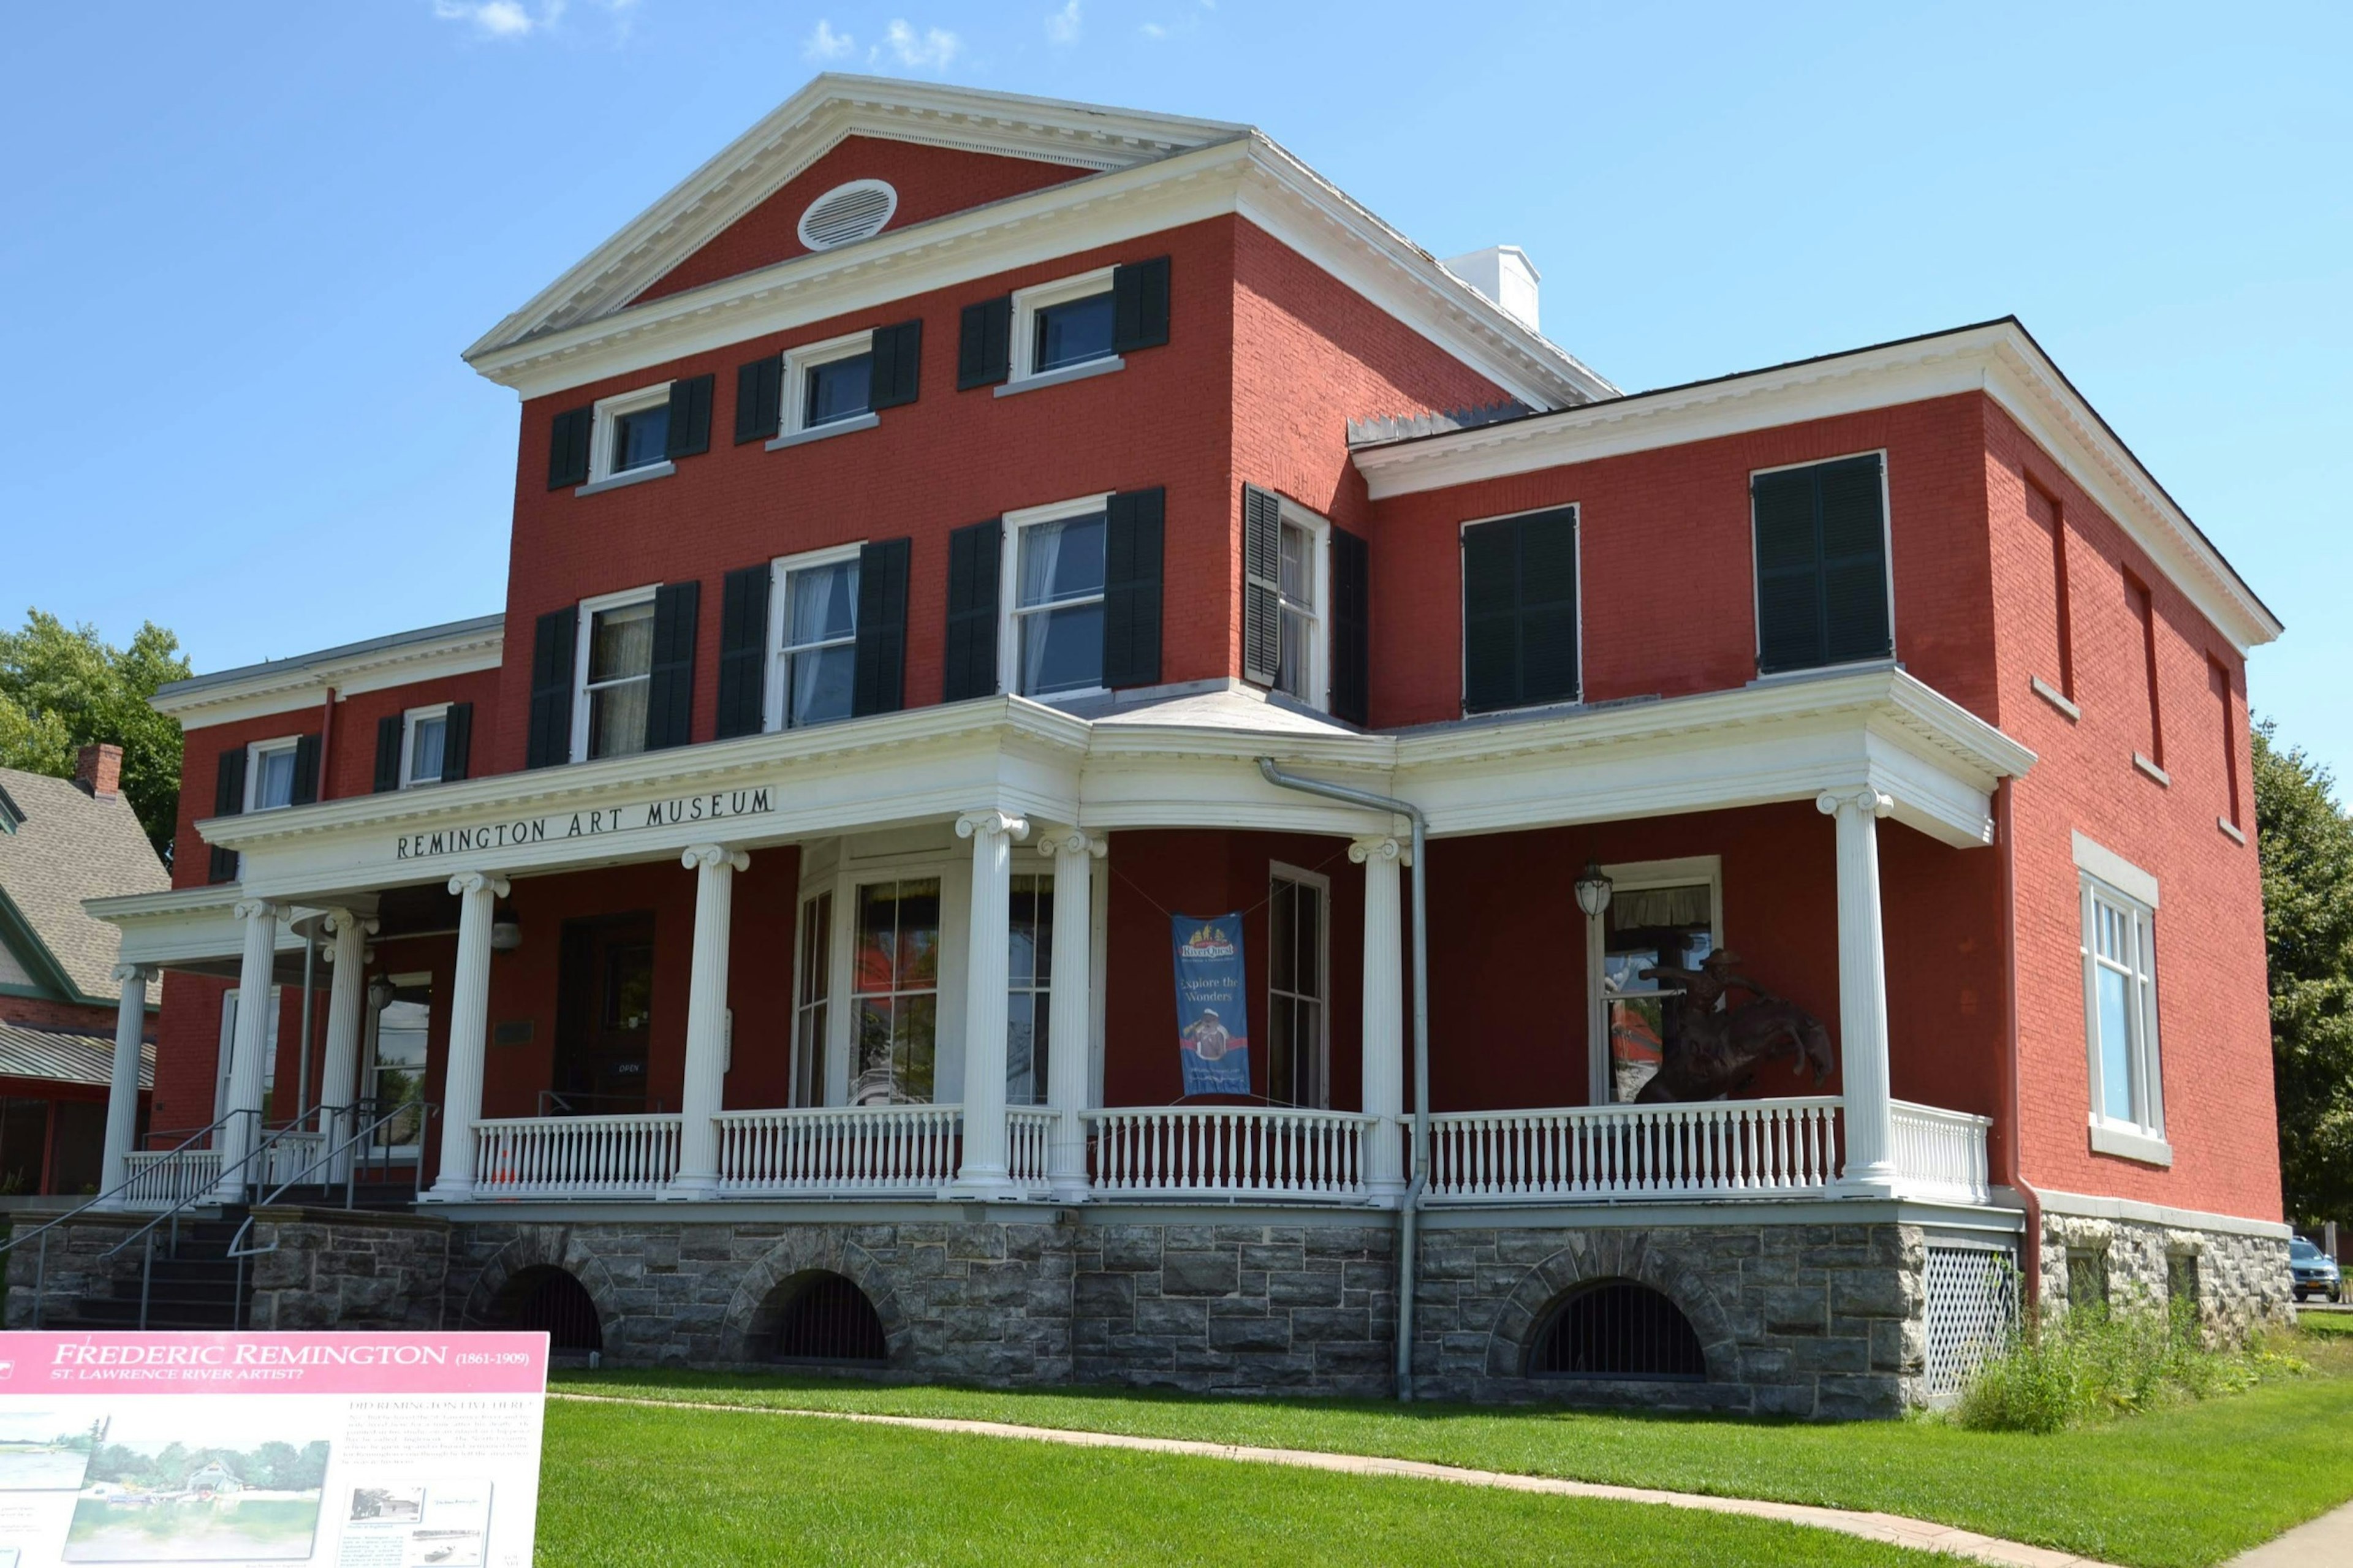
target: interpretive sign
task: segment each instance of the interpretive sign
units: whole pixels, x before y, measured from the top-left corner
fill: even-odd
[[[1234,913],[1205,921],[1179,915],[1173,918],[1178,1038],[1185,1095],[1215,1094],[1247,1095],[1250,1092],[1245,970],[1240,949],[1241,916]]]
[[[15,1333],[0,1337],[0,1566],[27,1568],[69,1564],[318,1564],[324,1568],[528,1568],[533,1553],[548,1341],[544,1333]]]

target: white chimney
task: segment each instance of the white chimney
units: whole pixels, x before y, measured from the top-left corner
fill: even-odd
[[[1538,286],[1541,277],[1525,252],[1517,246],[1498,246],[1444,259],[1442,266],[1532,331],[1539,330]]]

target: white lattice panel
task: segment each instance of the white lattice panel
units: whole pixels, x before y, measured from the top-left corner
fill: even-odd
[[[1978,1247],[1930,1246],[1926,1251],[1926,1392],[1933,1398],[1953,1395],[1987,1356],[2005,1343],[2016,1322],[2018,1273],[2010,1252]]]

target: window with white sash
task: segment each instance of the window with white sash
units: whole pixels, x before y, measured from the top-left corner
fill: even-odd
[[[860,568],[859,546],[852,546],[776,561],[770,599],[774,666],[766,694],[768,730],[797,728],[848,717],[852,710]]]
[[[2156,984],[2155,908],[2086,870],[2081,874],[2084,967],[2091,1110],[2096,1148],[2103,1131],[2161,1142],[2164,1133]],[[2102,1152],[2137,1153],[2129,1144]]]

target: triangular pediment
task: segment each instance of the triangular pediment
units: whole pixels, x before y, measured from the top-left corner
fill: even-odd
[[[1149,162],[1249,133],[1248,126],[929,84],[830,74],[820,75],[474,344],[468,357],[614,313],[633,304],[792,258],[808,251],[797,231],[810,201],[849,180],[881,179],[892,184],[900,201],[884,233],[1041,188]]]

